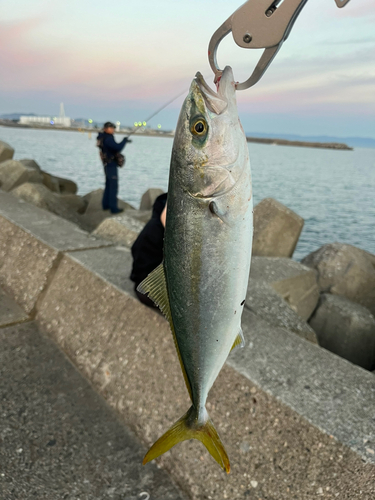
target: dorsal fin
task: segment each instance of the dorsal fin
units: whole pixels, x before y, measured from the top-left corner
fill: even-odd
[[[191,388],[184,365],[183,364],[176,337],[171,312],[163,262],[158,267],[147,276],[137,287],[137,291],[147,295],[158,306],[165,317],[168,321],[171,329],[176,349],[185,381],[191,400],[192,400],[192,393]]]

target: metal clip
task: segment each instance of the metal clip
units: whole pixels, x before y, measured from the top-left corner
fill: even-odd
[[[264,74],[289,34],[296,20],[307,0],[248,0],[227,19],[214,33],[209,44],[208,53],[210,66],[215,74],[215,83],[220,79],[222,72],[218,67],[216,55],[218,47],[222,39],[231,32],[237,45],[243,48],[261,48],[265,49],[249,79],[236,85],[237,90],[244,90],[256,84]],[[334,0],[339,8],[345,6],[350,0]]]
[[[337,7],[341,8],[345,6],[350,0],[335,0]]]

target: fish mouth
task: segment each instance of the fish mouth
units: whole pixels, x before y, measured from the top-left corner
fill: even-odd
[[[194,80],[198,87],[208,109],[215,114],[222,114],[227,108],[230,101],[235,95],[235,84],[233,74],[231,67],[226,66],[223,72],[219,83],[217,92],[210,88],[204,79],[203,75],[199,72],[196,73]]]

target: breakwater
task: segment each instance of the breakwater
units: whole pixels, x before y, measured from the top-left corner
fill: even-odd
[[[321,260],[318,254],[306,266],[290,260],[304,222],[300,217],[273,200],[264,200],[255,210],[255,256],[243,319],[246,347],[230,356],[210,394],[208,409],[228,450],[232,464],[231,476],[225,477],[197,441],[183,443],[157,461],[192,498],[238,499],[249,498],[306,499],[320,495],[329,498],[372,499],[374,494],[375,454],[373,408],[374,396],[374,374],[318,346],[316,333],[306,321],[315,310],[321,288],[314,270]],[[0,191],[0,283],[22,308],[61,349],[146,445],[150,445],[186,408],[188,399],[168,324],[157,312],[145,307],[136,299],[129,276],[131,265],[130,245],[147,217],[154,194],[147,193],[138,211],[128,206],[123,217],[106,217],[97,222],[95,231],[90,233],[78,224],[28,202],[12,191]],[[96,220],[100,193],[92,193],[77,209],[76,216],[87,217],[85,223]],[[42,185],[42,175],[13,189],[32,184]],[[323,256],[326,262],[335,254],[346,255],[343,248]],[[61,204],[67,194],[50,191]],[[342,275],[339,281],[353,283],[353,275]],[[373,259],[361,251],[351,259]],[[266,256],[270,248],[277,248],[279,256]]]
[[[283,139],[250,137],[246,137],[247,142],[253,143],[301,147],[325,149],[346,150],[353,150],[353,148],[343,143],[329,143],[305,141],[292,141]],[[98,129],[83,127],[69,127],[43,126],[33,126],[15,123],[8,120],[0,120],[0,126],[25,128],[32,129],[66,131],[71,131],[93,133],[97,133]],[[147,137],[174,137],[174,132],[155,129],[146,129],[136,130],[128,128],[115,133],[126,135],[134,133]]]
[[[282,139],[272,138],[263,138],[247,137],[247,142],[264,144],[285,146],[300,147],[315,148],[324,149],[347,150],[353,151],[353,148],[343,143],[327,143],[321,142],[299,141],[294,141]]]

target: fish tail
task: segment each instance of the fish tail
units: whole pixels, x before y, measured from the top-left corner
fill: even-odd
[[[193,405],[185,415],[184,415],[162,436],[154,443],[145,456],[143,461],[143,465],[149,462],[163,454],[169,450],[178,443],[190,439],[196,439],[202,442],[206,448],[218,464],[228,473],[230,472],[230,464],[229,459],[223,444],[208,414],[204,424],[197,424],[197,411]]]

